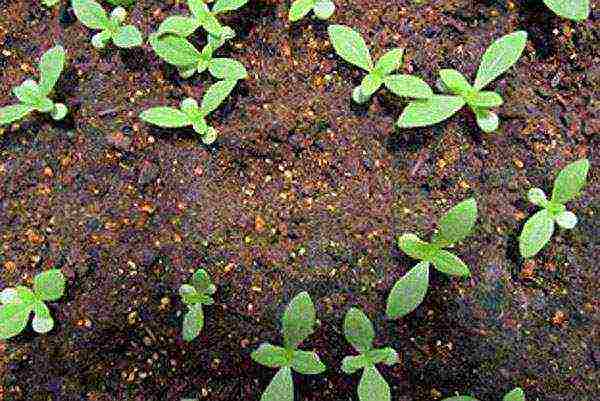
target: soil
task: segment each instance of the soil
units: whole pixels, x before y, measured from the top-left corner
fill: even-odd
[[[523,387],[529,400],[590,401],[600,399],[600,312],[598,260],[600,256],[600,1],[592,1],[592,17],[578,24],[556,17],[540,1],[466,1],[336,0],[337,11],[328,23],[307,18],[291,26],[287,21],[288,1],[255,1],[223,18],[239,35],[219,53],[242,61],[251,75],[210,119],[221,133],[215,145],[205,147],[190,129],[166,130],[146,125],[136,116],[153,105],[176,105],[187,95],[199,99],[212,78],[205,73],[184,81],[146,45],[136,50],[94,49],[90,42],[93,32],[77,22],[69,6],[44,9],[38,1],[0,0],[0,107],[16,101],[8,91],[28,77],[36,77],[40,54],[59,42],[67,49],[69,62],[57,86],[55,99],[69,105],[69,117],[60,124],[36,114],[0,132],[0,288],[30,282],[36,273],[57,266],[68,276],[67,295],[50,306],[58,326],[46,336],[30,330],[0,345],[0,400],[172,401],[196,396],[201,400],[257,400],[275,372],[251,361],[250,354],[262,341],[281,342],[279,317],[290,299],[302,289],[311,293],[321,325],[303,347],[316,350],[329,368],[322,376],[295,376],[296,401],[355,400],[359,375],[344,375],[340,369],[341,358],[353,352],[340,329],[347,308],[359,305],[375,323],[378,345],[390,345],[400,352],[400,364],[381,369],[397,401],[427,401],[464,393],[485,400],[498,400],[515,385]],[[439,68],[456,68],[472,79],[483,51],[495,38],[522,28],[530,34],[527,48],[518,64],[491,85],[506,101],[499,109],[501,127],[498,133],[482,134],[467,108],[442,124],[422,129],[396,130],[393,126],[405,103],[382,89],[365,107],[352,104],[351,92],[365,74],[334,55],[327,36],[327,23],[350,25],[363,35],[376,59],[393,46],[406,48],[403,71],[418,75],[434,86]],[[398,250],[394,238],[407,231],[428,238],[440,216],[453,204],[471,196],[477,199],[480,216],[473,235],[453,249],[473,271],[470,279],[450,278],[435,272],[425,302],[405,319],[385,320],[385,300],[394,282],[416,263]],[[525,200],[526,190],[535,185],[550,191],[556,172],[569,162],[588,156],[592,166],[584,194],[567,206],[580,218],[575,230],[558,230],[548,246],[531,261],[522,261],[516,240],[526,218],[537,209]],[[215,305],[205,308],[206,324],[199,338],[188,344],[180,338],[183,306],[176,292],[198,266],[208,270],[218,288]],[[169,15],[188,13],[184,0],[139,0],[131,10],[131,19],[147,36]],[[199,30],[192,39],[199,47],[205,38]]]

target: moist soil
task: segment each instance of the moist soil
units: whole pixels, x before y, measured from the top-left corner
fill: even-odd
[[[496,38],[522,28],[530,34],[526,49],[518,64],[489,87],[503,95],[500,130],[492,134],[481,133],[468,109],[433,127],[407,130],[393,129],[405,102],[382,89],[364,107],[353,104],[350,93],[365,74],[336,56],[327,38],[327,23],[309,18],[292,25],[286,21],[288,1],[255,1],[223,18],[239,35],[218,53],[241,61],[251,74],[209,120],[221,132],[215,145],[205,147],[191,129],[168,130],[146,125],[136,116],[154,105],[176,105],[185,97],[199,98],[213,79],[205,73],[184,81],[146,45],[132,50],[97,50],[89,43],[93,32],[77,22],[70,7],[43,8],[38,1],[0,0],[0,106],[16,102],[10,88],[36,75],[40,55],[58,42],[68,50],[68,63],[53,97],[69,106],[69,117],[58,123],[39,113],[2,130],[0,141],[0,288],[31,282],[34,274],[58,266],[68,277],[66,296],[50,306],[57,325],[47,336],[28,329],[16,338],[0,343],[0,400],[178,401],[185,397],[203,400],[257,400],[275,372],[251,361],[250,354],[262,341],[281,342],[279,318],[291,297],[307,290],[315,302],[320,325],[303,347],[317,350],[329,370],[317,376],[294,376],[296,400],[313,401],[355,400],[359,374],[345,376],[340,369],[341,358],[353,352],[341,333],[344,314],[350,306],[360,306],[375,323],[378,345],[390,345],[399,352],[399,364],[381,369],[397,401],[427,401],[464,393],[485,400],[499,400],[507,390],[521,385],[530,401],[590,401],[600,399],[600,304],[599,295],[600,215],[600,3],[593,0],[590,20],[576,24],[553,15],[540,1],[440,1],[336,0],[337,10],[330,22],[351,26],[363,35],[375,59],[394,46],[406,48],[402,71],[418,75],[434,86],[440,68],[455,68],[473,79],[483,50]],[[417,263],[399,251],[394,238],[407,231],[429,238],[439,217],[453,204],[472,196],[478,200],[479,216],[473,235],[453,249],[473,271],[469,279],[450,278],[433,271],[426,301],[409,316],[395,321],[385,320],[385,300],[394,282]],[[558,169],[585,156],[592,166],[584,194],[567,205],[580,218],[575,230],[558,230],[548,246],[529,262],[519,256],[517,238],[526,218],[537,209],[524,196],[533,185],[549,191]],[[205,307],[206,323],[200,337],[188,344],[181,339],[183,305],[176,292],[198,266],[209,271],[218,289],[213,306]],[[129,16],[147,37],[169,15],[189,13],[184,1],[139,0]],[[198,30],[191,40],[200,47],[206,37]]]

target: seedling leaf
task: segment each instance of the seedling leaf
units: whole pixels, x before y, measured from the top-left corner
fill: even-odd
[[[225,99],[231,92],[237,83],[237,80],[224,80],[217,82],[208,88],[206,92],[204,93],[201,105],[201,112],[203,115],[207,115],[218,108]]]
[[[515,388],[503,397],[503,401],[525,401],[525,395],[522,389],[520,388]]]
[[[260,401],[293,401],[293,382],[290,367],[281,367],[278,371],[262,395]]]
[[[524,226],[519,239],[519,247],[521,255],[525,258],[531,257],[537,254],[549,241],[554,231],[554,222],[547,209],[542,209],[534,214],[532,217],[528,219]]]
[[[367,354],[371,360],[373,364],[384,363],[390,366],[398,362],[398,354],[393,348],[389,347],[384,348],[371,350]]]
[[[138,28],[132,25],[128,25],[126,26],[120,27],[117,33],[113,38],[113,41],[116,46],[123,48],[129,48],[139,46],[141,45],[143,41],[142,36]]]
[[[296,350],[293,354],[292,364],[292,368],[296,371],[302,374],[317,374],[321,373],[326,370],[325,365],[320,361],[319,357],[316,352],[310,351]]]
[[[368,49],[364,40],[360,34],[348,27],[340,25],[331,25],[328,29],[330,40],[334,48],[338,55],[348,62],[366,70],[371,71],[373,67],[373,63]]]
[[[378,61],[375,66],[375,71],[382,76],[386,76],[397,70],[401,66],[403,57],[403,49],[398,48],[387,51]]]
[[[472,87],[464,76],[459,72],[453,69],[443,69],[439,71],[440,77],[445,86],[454,94],[465,95],[474,90]]]
[[[34,108],[28,105],[24,104],[16,104],[0,108],[0,125],[6,125],[21,119],[34,110]]]
[[[37,297],[45,301],[55,301],[64,295],[66,280],[62,272],[58,269],[53,269],[41,273],[35,276],[34,281],[34,292]]]
[[[416,259],[420,260],[424,260],[428,259],[431,255],[434,249],[432,245],[422,240],[413,234],[404,234],[398,238],[398,245],[401,250],[408,255]]]
[[[216,78],[220,79],[229,80],[239,80],[247,78],[247,72],[245,66],[240,62],[236,60],[228,58],[214,58],[210,61],[209,70],[210,74]]]
[[[289,11],[288,18],[290,22],[295,22],[301,19],[307,15],[312,9],[315,4],[316,0],[295,0],[292,4]]]
[[[525,47],[527,39],[527,33],[524,31],[519,31],[504,36],[498,39],[489,46],[482,57],[475,81],[475,88],[479,90],[483,88],[516,63],[523,51]]]
[[[462,97],[456,96],[435,95],[426,99],[422,99],[411,101],[407,107],[403,111],[397,123],[400,128],[409,128],[426,126],[436,124],[450,117],[464,106],[465,102]]]
[[[453,206],[439,221],[439,230],[434,238],[434,243],[438,244],[442,246],[447,246],[461,241],[470,234],[477,218],[477,205],[475,199],[470,198]]]
[[[192,124],[187,115],[180,110],[170,107],[155,107],[145,111],[140,114],[140,118],[144,121],[156,125],[167,128],[175,128],[184,127]]]
[[[185,38],[192,34],[200,25],[196,19],[188,17],[182,16],[170,16],[161,23],[158,30],[157,35],[172,34]]]
[[[573,213],[569,211],[564,211],[555,217],[555,220],[557,224],[561,227],[565,229],[570,229],[574,228],[578,221],[578,220],[577,216]]]
[[[222,32],[222,27],[217,19],[210,11],[205,3],[201,0],[188,0],[188,6],[193,14],[198,20],[203,28],[210,34],[219,37]]]
[[[97,29],[102,30],[109,29],[111,24],[108,15],[102,6],[97,2],[93,0],[73,0],[72,3],[74,12],[78,20],[90,29]]]
[[[435,252],[432,258],[432,262],[437,270],[447,274],[459,276],[470,276],[470,271],[466,264],[459,258],[455,255],[450,252],[443,250],[439,250]]]
[[[249,0],[217,0],[212,8],[212,13],[217,14],[229,11],[233,11],[238,9],[244,6]]]
[[[33,305],[34,317],[32,323],[32,327],[34,331],[40,334],[45,334],[52,330],[54,326],[54,321],[50,314],[48,307],[42,302],[37,302]]]
[[[542,189],[538,188],[533,188],[528,191],[528,198],[530,202],[538,206],[543,207],[547,207],[548,204],[548,200],[545,193]]]
[[[428,288],[429,280],[429,262],[425,261],[419,263],[396,282],[388,297],[386,311],[387,318],[393,319],[405,316],[416,309],[422,303]]]
[[[434,95],[432,90],[428,84],[418,77],[406,74],[397,74],[388,76],[384,80],[385,86],[396,95],[402,97],[406,97],[418,99],[426,99],[431,97]]]
[[[27,323],[32,307],[30,303],[18,302],[14,303],[10,303],[0,306],[0,339],[4,340],[17,335],[24,329]]]
[[[290,362],[287,355],[287,350],[282,347],[275,346],[268,343],[263,343],[251,354],[251,358],[256,362],[262,365],[272,368],[287,366],[289,366]]]
[[[169,63],[177,66],[186,67],[191,65],[195,65],[201,60],[201,53],[190,43],[184,38],[170,34],[166,34],[159,37],[154,37],[150,42],[154,50],[159,56]]]
[[[322,20],[326,20],[332,16],[335,10],[335,5],[332,1],[326,0],[317,0],[313,8],[316,17]]]
[[[38,108],[43,97],[40,89],[38,84],[34,81],[30,79],[26,79],[22,84],[18,86],[13,88],[13,93],[22,103],[33,106]]]
[[[43,54],[39,65],[40,75],[40,80],[39,87],[42,94],[46,96],[51,92],[59,78],[60,75],[64,67],[65,57],[65,52],[62,46],[55,46]]]
[[[358,386],[358,396],[360,401],[387,401],[391,400],[391,394],[389,386],[385,380],[374,366],[367,366],[364,370]]]
[[[489,133],[494,131],[498,129],[499,123],[499,119],[496,113],[489,110],[485,109],[476,108],[474,111],[476,116],[476,120],[478,125],[484,132]]]
[[[588,18],[591,10],[590,4],[590,0],[544,0],[544,3],[554,12],[558,15],[562,17],[576,21],[582,21]]]
[[[360,309],[352,307],[347,311],[344,321],[344,333],[347,341],[351,343],[354,348],[361,353],[364,353],[372,349],[375,334],[373,326],[371,322],[365,314]]]
[[[284,342],[285,348],[294,348],[300,343],[313,333],[315,324],[316,314],[311,298],[307,292],[301,292],[291,300],[284,313],[282,320]]]
[[[189,307],[189,311],[185,314],[183,324],[183,339],[188,342],[191,341],[198,336],[203,327],[204,323],[204,316],[202,306],[200,302]]]
[[[478,400],[472,397],[468,396],[454,396],[456,397],[451,397],[443,399],[442,401],[478,401]]]
[[[589,169],[589,161],[586,159],[582,159],[571,163],[561,170],[555,180],[551,200],[558,203],[564,204],[577,196],[586,183],[587,176]]]
[[[367,356],[362,354],[355,356],[347,356],[343,358],[342,365],[342,370],[348,374],[352,374],[358,370],[363,368],[367,366],[371,363]]]
[[[503,100],[501,96],[497,93],[492,91],[481,91],[476,93],[470,101],[472,106],[476,107],[485,108],[497,107],[503,104]]]

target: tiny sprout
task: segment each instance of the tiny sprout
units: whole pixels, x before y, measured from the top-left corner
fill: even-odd
[[[183,302],[187,305],[188,309],[184,316],[183,327],[183,339],[189,342],[198,336],[204,325],[204,320],[203,305],[212,305],[214,302],[212,296],[216,291],[216,288],[207,272],[203,269],[198,269],[193,275],[191,284],[184,284],[180,287],[179,292]]]
[[[223,80],[215,83],[205,92],[200,107],[194,99],[188,98],[182,101],[179,109],[171,107],[156,107],[148,109],[140,114],[140,118],[149,123],[166,128],[179,128],[188,126],[192,126],[195,132],[199,134],[205,144],[212,144],[216,139],[218,134],[217,130],[207,124],[206,118],[212,111],[216,110],[219,106],[230,93],[238,82],[234,80]]]
[[[462,260],[452,253],[443,249],[461,241],[469,235],[475,223],[477,216],[477,208],[476,201],[471,198],[459,203],[449,210],[439,221],[439,229],[433,236],[431,243],[423,241],[413,234],[404,234],[398,240],[398,244],[401,250],[413,258],[421,261],[394,284],[387,301],[387,316],[392,319],[404,316],[416,309],[423,302],[429,283],[429,268],[431,264],[442,273],[464,277],[470,275],[470,270]]]
[[[42,4],[45,6],[49,8],[54,6],[58,4],[61,1],[59,0],[42,0]]]
[[[324,20],[329,19],[333,14],[335,10],[335,4],[330,0],[295,0],[291,6],[288,17],[290,22],[298,21],[304,17],[312,10],[317,18]]]
[[[388,365],[392,365],[398,363],[398,356],[395,350],[389,347],[381,348],[377,349],[373,347],[373,342],[375,335],[373,325],[366,315],[360,310],[356,308],[351,308],[346,314],[344,322],[344,331],[347,341],[351,343],[354,348],[360,354],[357,356],[348,356],[343,359],[342,365],[342,369],[346,374],[351,374],[362,368],[363,372],[358,387],[358,396],[360,401],[391,401],[390,387],[378,370],[375,365],[381,363]]]
[[[511,391],[504,395],[502,401],[526,401],[524,391],[520,388],[517,387]],[[455,396],[453,397],[446,398],[441,401],[479,401],[478,399],[468,396]]]
[[[263,343],[250,355],[255,362],[268,367],[279,369],[270,383],[261,396],[261,401],[268,401],[293,400],[294,394],[292,376],[292,370],[302,374],[321,374],[326,368],[315,351],[298,350],[298,346],[314,332],[316,315],[313,303],[308,293],[302,291],[292,299],[285,311],[282,319],[284,346],[276,346],[269,343]]]
[[[582,21],[588,18],[591,10],[590,0],[543,0],[547,7],[549,7],[553,12],[562,17],[576,21]]]
[[[524,226],[519,239],[519,247],[521,255],[525,258],[533,257],[548,243],[554,231],[554,223],[565,229],[573,229],[578,221],[577,216],[573,213],[566,210],[565,204],[577,197],[585,185],[590,164],[586,158],[581,160],[571,163],[561,170],[555,180],[551,199],[548,200],[543,190],[539,188],[529,189],[528,198],[530,202],[542,208],[527,220]]]
[[[54,321],[48,308],[45,303],[47,301],[55,301],[63,296],[65,288],[65,278],[61,271],[57,269],[53,269],[38,274],[34,278],[33,291],[27,287],[23,286],[18,286],[14,288],[7,288],[0,292],[0,339],[4,340],[15,336],[22,332],[27,324],[31,313],[35,313],[32,323],[32,327],[35,332],[42,334],[48,333],[54,326]]]
[[[92,37],[92,45],[99,49],[104,48],[111,40],[117,47],[124,48],[129,48],[139,46],[143,43],[142,36],[138,28],[133,25],[122,25],[127,16],[126,10],[122,7],[118,7],[113,10],[109,16],[100,4],[93,0],[72,0],[73,9],[80,22],[89,28],[101,31]]]
[[[25,81],[19,86],[13,88],[13,93],[20,101],[20,103],[0,108],[0,125],[5,125],[21,119],[30,113],[34,111],[45,113],[49,113],[54,120],[62,120],[66,115],[68,111],[66,106],[61,103],[55,103],[48,97],[57,82],[64,67],[65,57],[65,50],[60,46],[56,46],[48,51],[42,56],[39,66],[40,76],[40,82],[38,83],[33,80],[29,79]]]

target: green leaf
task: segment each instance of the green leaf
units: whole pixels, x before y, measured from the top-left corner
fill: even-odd
[[[183,328],[183,339],[188,342],[192,341],[192,340],[198,336],[203,327],[204,323],[204,316],[202,306],[202,304],[198,303],[189,307],[189,311],[184,315]]]
[[[591,10],[590,4],[590,0],[544,0],[544,3],[554,12],[558,15],[562,17],[576,21],[582,21],[588,18]]]
[[[538,206],[546,208],[548,204],[548,200],[545,193],[542,189],[538,188],[533,188],[528,191],[528,198],[530,202]]]
[[[371,364],[369,359],[365,354],[361,354],[357,356],[346,356],[342,361],[342,370],[348,374],[352,374],[358,370],[363,368]]]
[[[384,82],[385,86],[396,95],[402,97],[406,97],[418,99],[426,99],[431,97],[434,95],[432,90],[426,82],[415,76],[404,74],[396,74],[385,77]]]
[[[51,113],[51,117],[55,120],[57,121],[61,120],[65,117],[68,112],[67,108],[64,104],[60,103],[54,103],[54,107]]]
[[[316,2],[316,0],[295,0],[292,4],[289,11],[288,18],[290,22],[295,22],[301,19],[307,15],[312,9]]]
[[[35,276],[34,281],[34,291],[37,297],[45,301],[55,301],[63,296],[65,288],[66,280],[62,272],[58,269],[53,269],[41,273]]]
[[[447,274],[466,277],[470,276],[470,271],[468,267],[462,260],[452,253],[444,250],[438,250],[433,256],[431,260],[437,270]]]
[[[293,401],[293,382],[290,367],[282,367],[278,371],[263,393],[261,397],[260,401]]]
[[[209,34],[217,36],[221,36],[222,27],[218,20],[210,11],[205,3],[201,0],[188,0],[188,6],[193,14],[197,19],[200,24]]]
[[[364,40],[360,34],[348,27],[340,25],[329,25],[328,30],[330,40],[337,54],[348,62],[366,70],[371,71],[373,67],[373,63],[368,49]]]
[[[313,8],[315,15],[318,19],[325,20],[329,19],[333,14],[335,10],[335,5],[332,1],[326,0],[317,0]]]
[[[428,288],[429,280],[429,262],[424,261],[419,263],[396,282],[388,297],[386,309],[386,314],[388,318],[393,319],[405,316],[416,309],[422,303]]]
[[[237,80],[225,80],[217,82],[208,88],[204,94],[201,105],[201,112],[203,115],[207,115],[218,108],[222,103],[226,99],[237,84]]]
[[[39,105],[43,97],[40,89],[37,83],[30,79],[26,79],[22,84],[18,86],[13,88],[13,92],[15,95],[22,103],[36,107]]]
[[[389,386],[385,380],[374,366],[367,366],[364,370],[358,386],[358,397],[360,401],[391,401],[391,394]]]
[[[397,70],[401,66],[403,58],[403,49],[397,48],[389,51],[384,54],[377,62],[375,66],[375,71],[381,75],[386,76]]]
[[[126,26],[120,27],[117,33],[113,38],[113,41],[115,45],[121,48],[129,48],[136,47],[141,45],[143,41],[142,36],[138,28],[132,25],[128,25]]]
[[[525,258],[531,257],[537,254],[549,241],[554,231],[554,222],[547,209],[542,209],[528,219],[524,226],[519,239],[519,247],[521,255]]]
[[[465,95],[472,91],[473,89],[467,79],[459,72],[453,69],[443,69],[439,71],[440,77],[445,86],[453,93],[459,95]]]
[[[208,273],[203,269],[197,269],[192,278],[193,285],[198,292],[205,294],[209,294],[211,295],[215,293],[216,289]]]
[[[473,95],[472,98],[468,99],[469,104],[474,107],[489,108],[493,107],[497,107],[503,104],[503,100],[501,96],[495,92],[491,91],[480,91]]]
[[[210,62],[209,67],[209,71],[212,76],[219,79],[230,80],[239,80],[247,78],[247,72],[245,66],[240,62],[236,60],[228,58],[213,58]]]
[[[389,347],[377,349],[372,350],[367,353],[368,358],[370,358],[373,364],[384,363],[390,366],[398,362],[398,354],[393,348]]]
[[[6,304],[10,303],[19,302],[19,298],[17,290],[14,288],[6,288],[0,292],[0,304]]]
[[[373,325],[366,315],[359,309],[352,307],[347,311],[344,321],[344,333],[347,341],[351,343],[356,350],[362,353],[366,352],[372,348],[375,335]]]
[[[404,234],[398,238],[398,245],[401,250],[408,255],[415,259],[423,260],[427,260],[432,254],[432,253],[436,248],[430,244],[422,240],[413,234]]]
[[[503,401],[525,401],[525,396],[524,391],[520,388],[515,388],[503,397]]]
[[[145,111],[140,114],[140,118],[144,121],[152,124],[167,128],[175,128],[184,127],[192,124],[187,115],[183,112],[177,109],[170,107],[155,107]]]
[[[201,302],[202,297],[201,296],[196,289],[196,288],[188,284],[182,284],[179,289],[179,294],[185,304],[191,306]]]
[[[16,104],[0,108],[0,125],[6,125],[21,119],[34,110],[31,106],[23,104]]]
[[[456,397],[451,397],[443,399],[442,401],[478,401],[478,400],[472,397],[468,396],[454,396]]]
[[[365,76],[360,85],[361,95],[368,99],[379,89],[383,82],[383,78],[377,73],[372,72]]]
[[[32,323],[32,327],[34,331],[40,334],[45,334],[52,330],[54,326],[54,321],[50,314],[48,307],[42,302],[37,302],[33,305],[34,317]]]
[[[272,368],[281,367],[291,365],[288,357],[288,351],[282,347],[275,346],[268,343],[263,343],[251,354],[251,358],[256,362],[262,365]]]
[[[483,132],[489,133],[494,131],[498,129],[499,123],[499,119],[496,113],[486,109],[476,108],[474,110],[476,116],[476,120],[478,125]]]
[[[515,64],[521,55],[525,47],[527,39],[527,33],[524,31],[519,31],[504,36],[492,43],[487,49],[482,57],[475,81],[475,88],[480,90],[491,82],[508,69]]]
[[[157,33],[158,35],[169,34],[173,34],[185,38],[191,35],[200,25],[198,21],[194,18],[187,17],[183,16],[170,16],[163,21],[160,25]]]
[[[109,18],[106,12],[100,4],[93,0],[72,0],[72,4],[74,12],[79,21],[90,29],[97,29],[102,30],[109,29],[111,25]]]
[[[244,6],[249,0],[217,0],[212,8],[212,13],[215,14],[236,10]]]
[[[427,99],[411,101],[407,107],[403,111],[398,120],[397,125],[402,128],[406,128],[421,127],[436,124],[452,116],[466,104],[462,97],[455,96],[435,95]]]
[[[309,295],[307,292],[301,292],[291,300],[284,313],[282,320],[282,328],[284,340],[284,346],[287,348],[296,348],[298,344],[303,341],[314,332],[314,328],[316,316],[315,308]]]
[[[326,370],[326,366],[321,362],[317,353],[312,351],[295,350],[293,354],[292,364],[292,368],[296,371],[302,374],[319,374]]]
[[[589,168],[589,161],[586,159],[581,159],[568,165],[563,169],[559,173],[555,180],[551,200],[558,203],[564,204],[578,196],[579,193],[585,185]]]
[[[454,244],[461,241],[469,235],[473,228],[477,218],[477,205],[475,199],[471,198],[462,201],[450,209],[439,221],[439,229],[434,238],[434,243],[441,246],[446,246]]]
[[[11,303],[0,306],[0,339],[5,340],[19,334],[26,327],[32,307],[32,303],[19,302],[17,303]]]
[[[47,95],[51,92],[59,78],[60,75],[64,67],[65,57],[65,52],[62,46],[56,46],[45,52],[41,59],[39,66],[40,74],[40,82],[39,87],[42,94]]]
[[[110,41],[112,37],[112,34],[110,30],[104,30],[92,36],[91,42],[94,47],[98,49],[102,49],[106,47],[106,46]]]
[[[561,227],[565,229],[570,229],[574,228],[578,221],[578,220],[575,214],[569,211],[564,211],[555,217],[555,220],[557,224]]]
[[[155,37],[149,41],[157,55],[169,63],[178,66],[186,67],[188,66],[197,64],[201,58],[201,53],[190,43],[184,38],[171,34],[167,34],[159,37]]]

